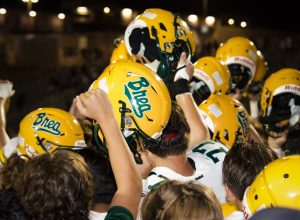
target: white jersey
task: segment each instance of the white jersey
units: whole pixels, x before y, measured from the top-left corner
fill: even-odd
[[[104,212],[102,213],[90,210],[89,215],[89,220],[104,220],[107,214],[107,212]]]
[[[150,173],[147,179],[143,183],[143,194],[146,194],[153,189],[158,187],[162,181],[169,180],[176,180],[184,182],[195,181],[199,182],[207,186],[211,187],[221,204],[226,201],[226,196],[225,189],[223,184],[222,171],[222,164],[225,156],[228,150],[224,145],[218,142],[211,141],[207,141],[187,152],[187,156],[195,171],[192,176],[184,176],[174,171],[167,167],[155,167]]]

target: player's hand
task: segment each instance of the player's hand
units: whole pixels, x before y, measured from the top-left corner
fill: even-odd
[[[188,58],[187,60],[186,53],[184,52],[182,52],[177,66],[177,71],[174,78],[174,82],[181,78],[185,79],[189,81],[192,79],[194,71],[194,67],[190,60]]]
[[[74,98],[72,102],[72,104],[69,110],[69,113],[73,115],[75,118],[79,119],[83,119],[86,117],[80,113],[77,107],[76,102],[76,98]]]
[[[99,89],[92,89],[84,93],[83,93],[76,97],[76,106],[81,114],[87,117],[95,120],[99,122],[101,124],[106,122],[104,121],[114,118],[113,109],[112,111],[112,106],[108,98],[106,93],[102,90],[98,88]]]
[[[8,80],[0,80],[0,99],[3,98],[1,99],[6,99],[14,95],[15,91],[14,89],[13,91],[13,83]]]

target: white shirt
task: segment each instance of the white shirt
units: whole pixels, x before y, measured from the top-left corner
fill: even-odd
[[[175,180],[183,182],[196,181],[201,183],[209,187],[213,190],[221,204],[226,201],[226,196],[225,189],[223,184],[222,171],[222,164],[225,156],[228,150],[224,145],[218,142],[211,141],[207,141],[187,152],[187,156],[189,160],[194,166],[195,171],[192,176],[184,176],[174,171],[167,167],[155,167],[150,173],[147,179],[143,181],[143,193],[144,195],[153,189],[158,187],[162,181],[167,180]]]
[[[104,220],[107,214],[107,212],[105,212],[101,213],[90,210],[89,215],[89,220]]]

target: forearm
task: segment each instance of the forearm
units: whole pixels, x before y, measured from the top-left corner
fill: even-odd
[[[9,141],[9,137],[6,130],[6,119],[5,106],[5,102],[1,97],[0,99],[0,147],[2,147]]]
[[[131,152],[117,124],[116,120],[114,118],[105,120],[105,126],[102,126],[101,128],[106,140],[108,148],[110,160],[115,178],[117,186],[117,191],[111,203],[111,206],[123,206],[129,209],[134,216],[138,215],[137,214],[139,201],[142,190],[142,185],[141,178]]]
[[[140,179],[140,177],[131,152],[117,124],[116,120],[114,118],[105,120],[105,126],[100,126],[103,132],[108,146],[109,156],[112,166],[117,184],[122,182],[131,183],[137,183]],[[124,176],[124,174],[125,173],[128,175]],[[121,187],[125,187],[122,184]],[[120,154],[122,156],[120,159]]]
[[[206,125],[205,125],[196,105],[191,94],[189,93],[184,93],[176,96],[176,100],[177,102],[181,107],[182,108],[191,131],[190,130],[189,143],[189,148],[190,148],[203,142],[210,139],[208,129]]]

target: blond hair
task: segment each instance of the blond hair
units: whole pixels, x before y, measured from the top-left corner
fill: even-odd
[[[186,183],[182,183],[178,181],[167,181],[158,188],[154,190],[147,194],[143,201],[141,208],[142,220],[165,220],[169,219],[176,220],[192,219],[203,220],[219,220],[223,219],[221,207],[216,197],[212,191],[206,186],[198,183],[190,182]]]

